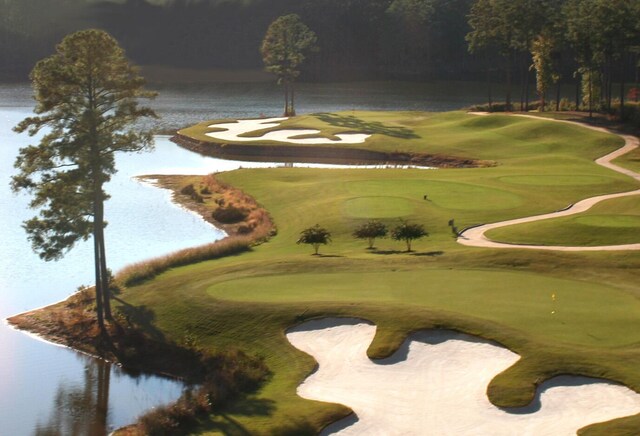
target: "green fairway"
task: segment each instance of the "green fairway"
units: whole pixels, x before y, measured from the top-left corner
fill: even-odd
[[[248,193],[269,211],[278,229],[277,235],[248,253],[173,269],[122,293],[122,300],[152,314],[153,325],[167,337],[180,342],[187,331],[196,333],[198,344],[213,349],[236,347],[264,358],[273,375],[259,392],[203,422],[200,432],[215,434],[313,434],[348,412],[344,407],[304,400],[296,395],[296,387],[314,368],[314,360],[289,345],[284,330],[307,319],[325,316],[360,317],[374,322],[379,329],[368,355],[381,358],[392,353],[412,331],[424,328],[452,328],[498,341],[523,357],[515,366],[496,377],[488,389],[491,401],[500,406],[523,406],[531,400],[536,384],[556,374],[580,374],[614,379],[640,392],[640,289],[638,279],[640,252],[570,253],[470,248],[457,244],[447,223],[453,218],[458,228],[556,211],[589,196],[639,189],[638,184],[630,178],[596,165],[593,160],[623,145],[620,138],[570,125],[503,115],[480,117],[457,112],[440,114],[347,112],[296,117],[287,121],[279,128],[317,128],[327,135],[348,131],[368,131],[374,136],[360,147],[433,153],[493,161],[497,165],[485,168],[420,170],[310,169],[301,168],[245,169],[217,175],[219,179]],[[547,226],[536,233],[533,223],[521,231],[539,243],[566,236],[574,244],[585,243],[580,232],[597,233],[599,243],[637,242],[639,210],[636,197],[604,203],[566,223],[556,220],[535,224]],[[431,235],[413,243],[414,252],[405,253],[405,243],[388,239],[377,239],[374,250],[366,250],[367,242],[352,238],[353,228],[374,217],[391,227],[403,220],[424,225]],[[320,256],[312,256],[312,248],[294,243],[303,229],[318,224],[332,232],[332,244],[320,247]],[[624,425],[640,427],[640,415],[620,423],[597,426],[592,434],[609,435]],[[200,176],[184,177],[184,184],[197,184]],[[504,237],[517,237],[518,227],[499,230],[512,231]],[[190,130],[202,133],[207,122]]]
[[[640,172],[640,149],[635,149],[630,153],[618,159],[613,163],[615,163],[624,167],[632,170],[636,172]]]
[[[605,201],[596,205],[588,211],[578,215],[506,227],[487,232],[488,237],[496,241],[525,244],[587,246],[595,246],[640,243],[640,203],[637,196]]]

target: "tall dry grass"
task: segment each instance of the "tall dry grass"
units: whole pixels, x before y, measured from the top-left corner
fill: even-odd
[[[247,236],[230,236],[218,241],[200,246],[185,249],[163,256],[132,264],[124,268],[118,273],[116,278],[118,282],[125,286],[133,286],[149,280],[166,271],[172,268],[219,258],[236,254],[250,250],[255,238]]]
[[[178,267],[237,254],[250,250],[252,245],[266,241],[272,236],[276,234],[276,229],[268,212],[259,206],[254,199],[240,190],[222,182],[216,179],[213,174],[203,177],[201,189],[221,194],[220,198],[229,207],[238,208],[247,211],[247,215],[239,225],[230,229],[237,234],[231,235],[221,240],[200,246],[181,250],[167,255],[132,264],[122,269],[117,275],[116,279],[119,284],[126,286],[133,286],[149,280],[174,267]],[[187,193],[196,192],[194,187],[191,183]],[[202,210],[194,209],[202,214]]]

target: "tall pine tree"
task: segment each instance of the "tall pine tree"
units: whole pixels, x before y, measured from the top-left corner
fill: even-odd
[[[101,331],[105,332],[104,320],[111,318],[109,283],[104,232],[105,225],[104,202],[109,198],[103,187],[115,172],[115,153],[141,151],[152,146],[151,132],[139,132],[133,124],[142,117],[156,117],[150,108],[138,106],[138,98],[153,98],[156,94],[143,90],[144,81],[135,67],[131,66],[115,39],[104,31],[91,29],[69,34],[56,48],[56,53],[38,62],[30,75],[36,99],[35,116],[23,120],[15,129],[19,133],[27,131],[33,136],[42,130],[44,134],[38,145],[32,145],[21,149],[15,163],[18,173],[12,180],[13,191],[26,191],[34,197],[29,205],[40,213],[23,224],[35,251],[46,261],[59,259],[79,241],[93,237],[97,319]]]

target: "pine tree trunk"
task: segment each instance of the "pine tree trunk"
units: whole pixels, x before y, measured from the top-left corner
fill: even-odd
[[[525,86],[525,102],[524,111],[528,113],[529,107],[529,102],[530,82],[530,74],[528,68],[525,72],[525,81],[526,79]],[[544,91],[543,94],[542,98],[544,101]]]
[[[612,77],[613,79],[613,63],[612,56],[609,56],[608,72],[607,85],[607,108],[609,112],[611,110],[612,102],[613,82]]]
[[[589,72],[589,118],[592,118],[593,114],[593,73],[591,69]]]
[[[634,95],[634,99],[636,103],[638,102],[639,94],[638,89],[640,85],[639,86],[640,74],[639,76],[640,70],[639,61],[640,55],[636,52],[635,59],[634,67],[635,73],[635,88],[636,90]]]
[[[576,76],[576,94],[575,99],[576,107],[576,111],[579,111],[580,109],[580,90],[582,78],[579,79],[578,80]]]
[[[520,86],[520,112],[523,112],[525,108],[524,108],[526,80],[526,65],[525,58],[523,57],[521,69]]]
[[[294,101],[295,93],[295,85],[293,81],[291,82],[290,97],[291,101],[290,106],[290,111],[289,116],[295,116],[296,112],[295,111]]]
[[[621,55],[620,66],[621,64],[620,87],[620,120],[623,121],[624,119],[624,114],[625,92],[625,69],[626,59],[624,51]]]
[[[106,320],[111,320],[113,319],[110,302],[111,298],[111,293],[110,289],[109,276],[106,259],[106,253],[104,231],[104,227],[99,229],[101,242],[100,247],[101,276],[102,280],[103,300],[104,315]],[[101,206],[102,211],[104,212],[104,203]]]
[[[487,73],[486,76],[487,84],[488,98],[488,102],[489,112],[492,112],[492,95],[491,76],[490,74],[491,68],[489,61],[489,57],[488,54],[486,54]],[[486,50],[485,53],[488,53]]]
[[[560,107],[561,89],[561,83],[559,79],[556,86],[556,112],[558,112],[560,111]]]
[[[95,283],[95,288],[96,308],[98,325],[101,333],[105,333],[106,331],[104,322],[103,295],[102,288],[103,284],[101,274],[100,250],[99,241],[99,237],[97,234],[97,228],[94,221],[93,239],[94,241],[94,261]],[[97,205],[94,203],[94,214],[97,214]]]
[[[492,89],[490,73],[490,69],[488,67],[487,72],[487,80],[488,96],[488,100],[489,112],[493,112],[492,101]]]
[[[102,184],[99,182],[95,183],[97,191],[94,195],[94,208],[95,212],[94,219],[94,236],[97,241],[97,246],[99,262],[101,286],[102,309],[105,320],[111,320],[112,316],[110,302],[109,279],[106,263],[106,256],[104,232],[104,205]]]
[[[285,117],[289,116],[289,96],[288,81],[284,80],[286,81],[283,81],[284,95],[285,102],[284,109],[284,115]]]
[[[511,80],[511,53],[510,51],[507,57],[506,73],[507,85],[506,100],[506,104],[505,111],[509,112],[510,110],[511,112],[511,85],[512,87]]]

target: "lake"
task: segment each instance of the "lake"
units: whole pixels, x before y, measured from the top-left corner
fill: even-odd
[[[118,367],[62,347],[55,346],[14,330],[2,323],[0,327],[0,435],[56,434],[100,435],[131,422],[146,409],[175,400],[181,393],[182,385],[176,381],[153,376],[131,376]],[[117,162],[118,172],[106,188],[112,197],[105,206],[108,225],[106,232],[107,254],[111,270],[115,271],[130,263],[219,239],[224,234],[212,227],[199,217],[171,203],[169,192],[137,181],[132,176],[144,174],[199,174],[250,166],[268,166],[272,164],[233,162],[201,157],[178,147],[163,136],[158,136],[154,152],[119,156]],[[9,183],[18,149],[34,142],[32,138],[11,132],[12,127],[29,115],[33,106],[28,84],[0,84],[0,319],[69,297],[79,286],[93,284],[92,241],[80,244],[58,262],[43,262],[32,250],[21,227],[21,222],[35,214],[28,207],[28,197],[11,193]],[[301,113],[359,109],[372,110],[420,110],[437,111],[452,110],[484,101],[483,87],[476,88],[468,84],[347,83],[343,84],[301,84],[298,88],[297,111]],[[159,97],[151,104],[162,117],[153,127],[175,129],[207,119],[279,116],[282,110],[280,88],[270,84],[221,84],[204,86],[161,86]]]

